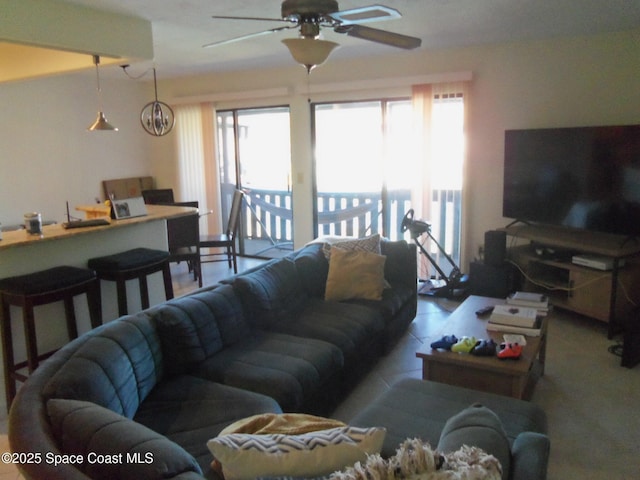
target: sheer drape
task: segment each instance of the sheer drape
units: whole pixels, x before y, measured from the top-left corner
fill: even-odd
[[[413,85],[412,90],[412,102],[417,143],[416,148],[419,160],[417,164],[419,170],[416,174],[421,180],[412,193],[412,204],[417,218],[424,219],[432,223],[432,233],[458,263],[461,246],[461,232],[460,209],[462,204],[463,170],[466,159],[465,137],[467,116],[466,111],[468,104],[468,82]],[[448,131],[447,120],[438,109],[444,102],[451,102],[463,109],[463,120],[462,131]],[[420,256],[418,275],[422,278],[427,278],[432,274],[430,262],[424,256]],[[432,246],[430,252],[446,273],[450,270],[449,262],[440,262],[437,249]],[[443,195],[454,197],[454,207],[443,205]],[[442,212],[449,211],[450,218],[443,218]],[[445,200],[451,203],[451,197]],[[450,212],[451,208],[458,210]]]
[[[214,107],[210,104],[201,104],[197,105],[182,105],[175,108],[178,156],[176,177],[178,182],[177,192],[177,198],[183,201],[198,201],[201,213],[212,212],[201,217],[201,233],[222,232],[223,226],[220,210],[220,190],[217,175],[218,170],[215,149],[216,116]]]
[[[431,163],[431,128],[433,93],[432,85],[428,84],[416,85],[412,87],[412,106],[413,108],[417,158],[417,167],[416,178],[420,179],[420,183],[416,184],[412,193],[412,204],[415,211],[416,218],[427,218],[430,211],[430,178],[429,171]]]

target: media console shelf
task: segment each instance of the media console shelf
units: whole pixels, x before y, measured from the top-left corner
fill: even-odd
[[[638,304],[640,300],[637,287],[640,281],[640,239],[623,239],[619,237],[591,232],[570,230],[556,227],[528,226],[511,226],[503,229],[511,239],[508,255],[509,259],[521,268],[525,275],[524,290],[545,292],[555,306],[576,312],[609,323],[609,334],[610,339],[620,328],[616,320],[630,311],[634,303]],[[571,253],[580,254],[591,254],[610,258],[613,262],[613,269],[605,271],[573,264],[571,260]]]

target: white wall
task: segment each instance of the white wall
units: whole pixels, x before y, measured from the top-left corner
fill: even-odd
[[[144,104],[153,99],[153,92],[147,85],[127,79],[109,80],[101,78],[104,108],[108,120],[119,128],[119,132],[87,132],[86,128],[95,120],[98,108],[95,70],[34,80],[0,84],[0,222],[6,225],[20,223],[25,212],[41,211],[44,219],[64,221],[65,201],[69,201],[71,206],[93,203],[96,196],[103,200],[101,181],[107,179],[146,175],[152,175],[150,147],[153,138],[144,132],[139,122],[139,114]]]
[[[307,78],[302,67],[257,72],[247,71],[164,82],[161,89],[174,100],[217,98],[219,107],[253,105],[257,102],[243,97],[265,93],[274,88],[286,86],[286,93],[258,100],[264,105],[290,103],[295,135],[293,143],[294,217],[297,247],[311,238],[312,166],[307,103],[308,91],[313,102],[353,97],[364,98],[408,92],[408,88],[397,87],[372,91],[326,92],[327,88],[342,84],[350,88],[361,84],[364,90],[372,79],[436,75],[451,72],[471,71],[473,75],[471,91],[468,142],[468,161],[465,180],[464,253],[463,265],[472,260],[483,240],[485,231],[506,225],[508,221],[501,216],[504,136],[504,129],[609,124],[640,123],[640,90],[638,86],[640,30],[635,31],[578,38],[411,53],[401,52],[382,61],[365,59],[346,63],[331,59]],[[234,91],[241,100],[232,101]],[[171,179],[163,178],[163,183],[171,183]],[[158,158],[160,165],[169,161]]]

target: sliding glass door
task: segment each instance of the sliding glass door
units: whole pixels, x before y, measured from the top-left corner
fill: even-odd
[[[237,187],[245,192],[240,240],[240,255],[270,257],[282,256],[292,249],[292,231],[293,225],[291,187],[290,123],[288,106],[218,111],[218,154],[220,165],[220,177],[224,218],[227,218],[233,190]]]
[[[399,225],[405,210],[409,208],[411,198],[413,157],[410,153],[411,123],[411,100],[383,100],[379,101],[339,103],[314,105],[316,216],[316,236],[333,235],[362,236],[378,233],[393,239],[400,238]]]
[[[437,93],[428,99],[430,106],[428,119],[429,155],[422,154],[418,145],[423,145],[422,138],[417,138],[417,124],[412,99],[385,99],[372,101],[319,104],[313,106],[315,153],[315,181],[316,235],[321,236],[329,235],[362,236],[378,233],[390,239],[410,238],[399,230],[402,218],[410,208],[415,208],[421,218],[431,224],[431,233],[457,264],[460,260],[462,188],[462,169],[464,153],[464,100],[461,93],[445,94]],[[441,268],[447,273],[452,267],[432,241],[425,246]],[[428,276],[427,267],[421,273]]]

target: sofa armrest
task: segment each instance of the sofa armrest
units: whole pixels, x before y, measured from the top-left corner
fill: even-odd
[[[202,472],[195,459],[181,447],[158,433],[132,420],[91,402],[62,399],[52,399],[47,402],[47,410],[51,424],[52,431],[57,439],[62,455],[73,455],[81,460],[76,467],[88,476],[96,480],[117,478],[123,480],[158,480],[172,478],[188,472],[201,476]],[[192,475],[184,478],[199,478]]]
[[[543,434],[532,432],[522,432],[516,437],[511,448],[512,452],[511,477],[512,480],[545,480],[547,477],[547,470],[550,448],[550,442],[548,436]]]
[[[387,257],[385,265],[385,279],[393,285],[400,285],[415,288],[417,284],[417,266],[416,245],[403,240],[395,241],[384,240],[381,244],[381,253]]]

